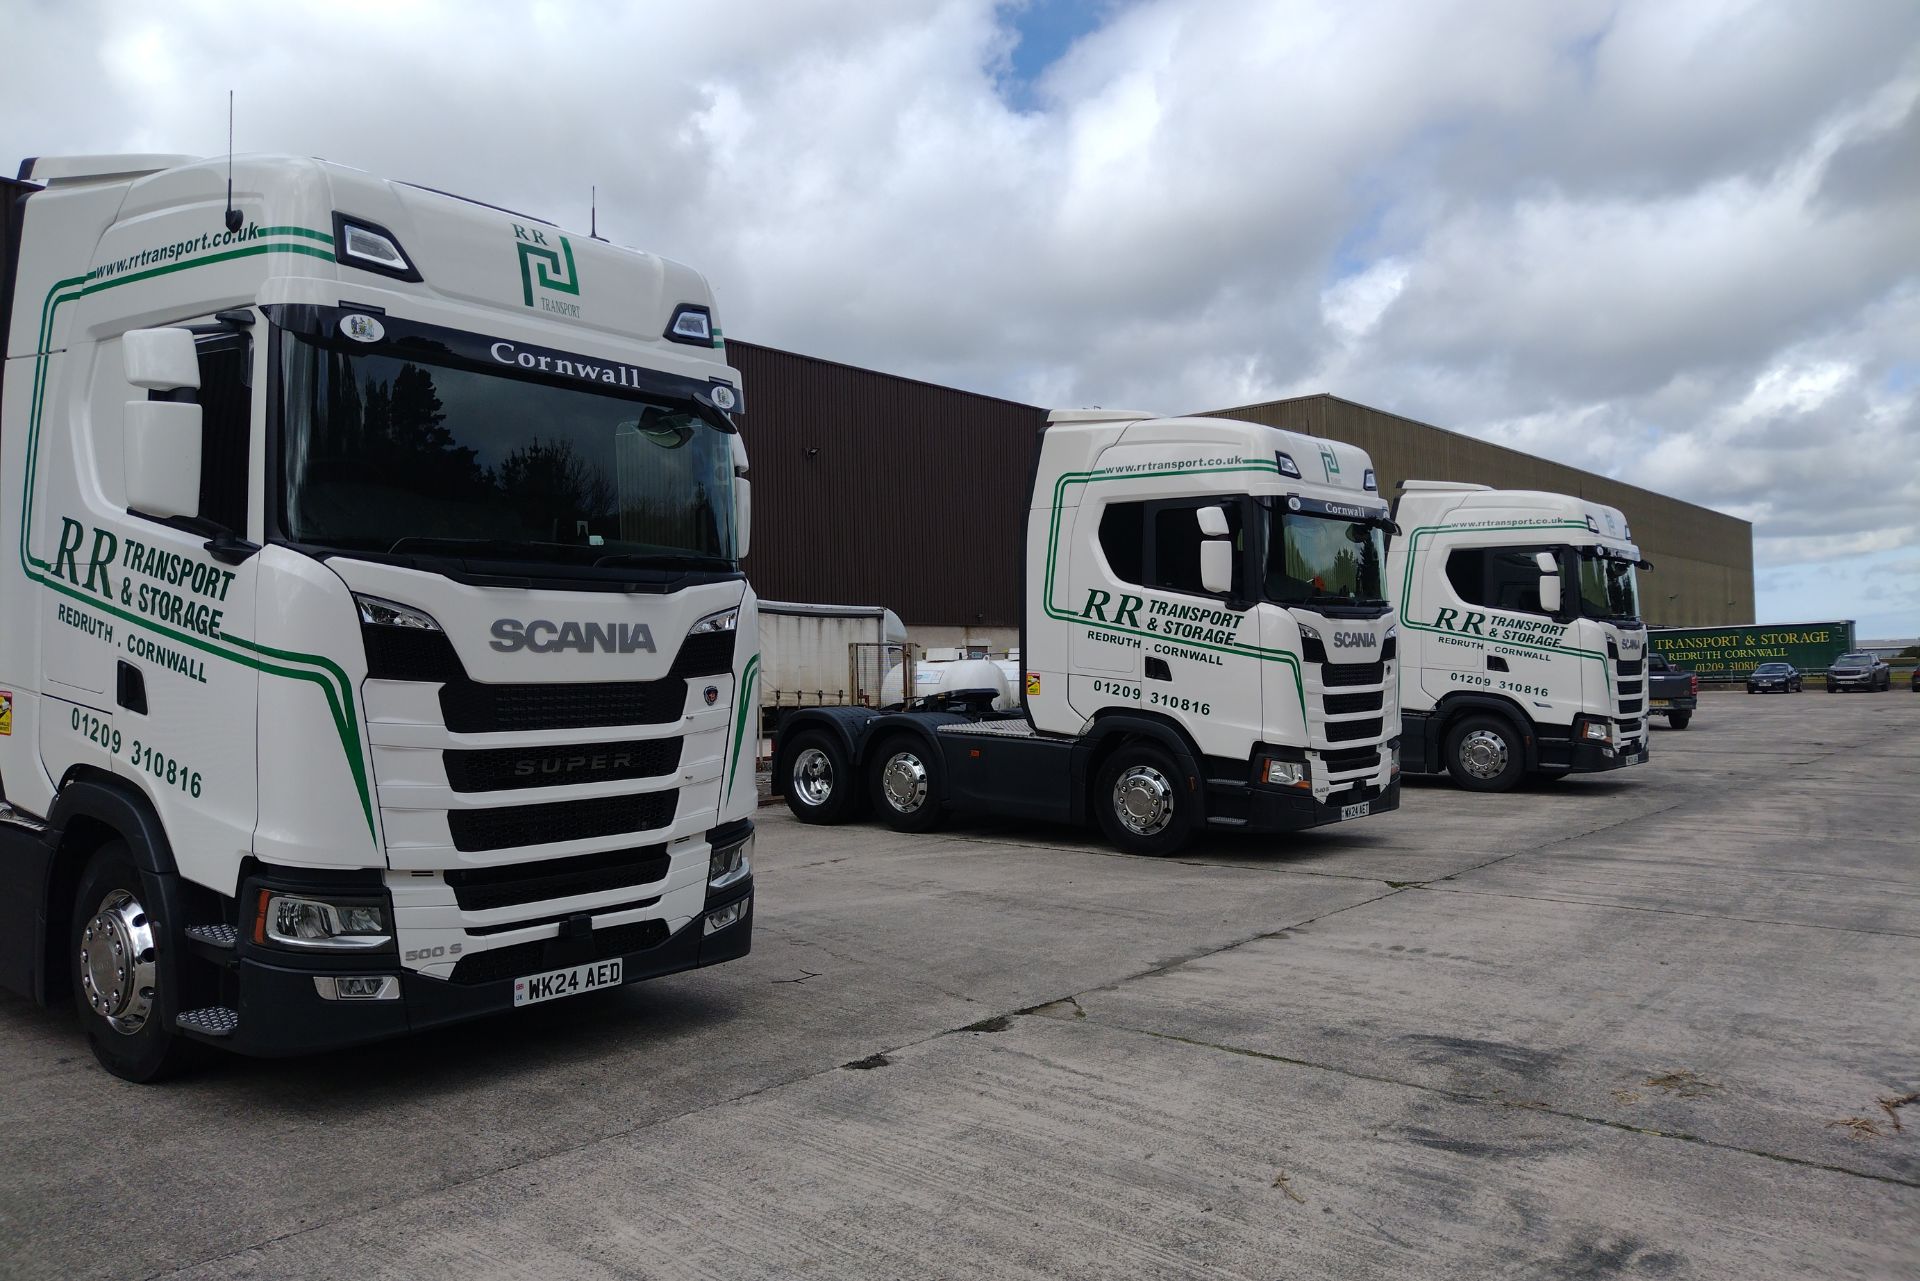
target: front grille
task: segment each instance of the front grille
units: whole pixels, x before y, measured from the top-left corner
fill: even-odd
[[[1341,715],[1381,710],[1384,693],[1377,690],[1357,693],[1323,695],[1322,702],[1325,712],[1331,715]]]
[[[654,947],[667,940],[669,930],[663,920],[650,919],[595,931],[583,944],[568,940],[538,940],[467,954],[456,964],[450,980],[456,983],[473,984],[531,975],[565,967],[586,964]]]
[[[1624,714],[1638,714],[1642,709],[1642,701],[1638,696],[1628,699],[1622,699],[1619,703],[1619,713]]]
[[[439,697],[447,729],[462,733],[516,732],[666,723],[680,719],[686,704],[686,684],[678,677],[654,681],[565,684],[485,684],[463,680],[442,686]]]
[[[1618,681],[1618,690],[1621,695],[1637,695],[1641,693],[1643,688],[1643,682],[1639,680],[1623,680]]]
[[[567,842],[668,827],[674,816],[678,792],[670,791],[540,804],[448,811],[448,821],[455,848],[464,852]]]
[[[1377,737],[1381,731],[1381,719],[1375,718],[1369,720],[1329,722],[1325,727],[1327,740],[1335,742]]]
[[[1378,662],[1367,664],[1322,664],[1322,684],[1328,687],[1379,685],[1384,682],[1384,664]]]
[[[1643,727],[1643,720],[1639,719],[1623,720],[1619,726],[1620,735],[1627,736],[1637,734]]]
[[[1616,676],[1638,676],[1642,673],[1644,666],[1644,659],[1636,659],[1634,660],[1621,660],[1616,662]]]
[[[689,635],[683,642],[669,675],[680,678],[731,673],[734,661],[736,630]]]
[[[464,669],[447,636],[442,631],[363,623],[361,630],[370,678],[422,682],[443,682],[464,679]]]
[[[462,911],[483,911],[650,884],[666,877],[670,862],[664,844],[491,868],[449,870],[443,874]]]
[[[1331,773],[1348,773],[1360,770],[1371,770],[1377,768],[1380,758],[1379,748],[1372,746],[1364,748],[1333,750],[1322,753],[1321,759]]]
[[[442,754],[451,789],[463,793],[590,783],[665,776],[677,770],[681,754],[682,739],[674,738],[562,746],[473,750],[449,749]]]

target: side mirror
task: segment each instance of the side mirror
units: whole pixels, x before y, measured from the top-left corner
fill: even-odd
[[[1208,592],[1223,595],[1231,591],[1233,579],[1233,562],[1234,550],[1230,541],[1222,539],[1214,539],[1202,543],[1199,549],[1202,584]]]
[[[1556,617],[1560,614],[1562,606],[1562,583],[1557,558],[1550,552],[1538,552],[1534,560],[1540,573],[1538,593],[1542,609],[1545,613]]]
[[[1197,509],[1196,516],[1200,533],[1206,538],[1221,538],[1228,535],[1229,527],[1224,510],[1218,506],[1211,506]]]
[[[749,553],[751,529],[751,484],[747,478],[736,476],[734,480],[735,520],[735,559],[745,559]]]
[[[140,400],[127,402],[123,422],[123,452],[126,501],[131,510],[160,518],[198,516],[202,445],[202,408],[196,403]]]
[[[183,328],[159,328],[129,331],[122,338],[124,369],[127,382],[134,387],[151,391],[198,390],[200,386],[199,366],[193,333]]]

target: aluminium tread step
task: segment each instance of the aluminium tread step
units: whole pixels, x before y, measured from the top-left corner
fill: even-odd
[[[180,1031],[208,1038],[223,1039],[231,1036],[239,1026],[239,1014],[229,1007],[213,1006],[182,1012],[175,1017],[175,1026]]]

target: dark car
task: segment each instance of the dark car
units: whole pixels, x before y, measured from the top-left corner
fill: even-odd
[[[1746,680],[1746,691],[1750,694],[1772,692],[1797,693],[1803,688],[1803,678],[1798,669],[1785,662],[1771,662],[1758,665]]]
[[[1828,669],[1826,675],[1828,692],[1833,693],[1843,689],[1859,689],[1871,692],[1891,689],[1891,667],[1871,652],[1853,651],[1840,655]]]
[[[1920,693],[1920,666],[1916,666],[1911,673],[1910,681],[1910,685],[1913,692]]]

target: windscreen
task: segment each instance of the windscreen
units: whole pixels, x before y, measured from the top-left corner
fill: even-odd
[[[729,438],[688,408],[418,361],[381,351],[330,350],[287,331],[282,341],[282,518],[285,534],[295,542],[384,553],[414,552],[570,563],[729,564],[734,558],[733,465]]]
[[[1271,516],[1265,583],[1265,598],[1276,603],[1316,606],[1375,606],[1384,604],[1383,571],[1385,556],[1385,532],[1379,526],[1276,509]]]
[[[1637,623],[1640,617],[1636,564],[1632,561],[1604,556],[1590,549],[1581,549],[1579,553],[1581,606],[1583,617],[1614,622]]]

